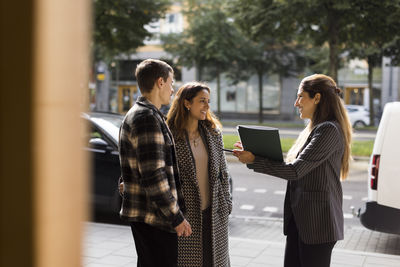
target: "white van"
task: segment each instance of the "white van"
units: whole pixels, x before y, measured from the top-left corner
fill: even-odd
[[[400,102],[392,102],[385,105],[381,121],[379,125],[375,140],[372,154],[370,160],[368,171],[368,199],[365,209],[361,214],[360,219],[362,224],[367,228],[377,231],[388,233],[400,234]]]

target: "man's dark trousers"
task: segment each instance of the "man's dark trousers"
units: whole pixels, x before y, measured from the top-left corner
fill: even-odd
[[[176,233],[172,233],[161,230],[155,227],[149,225],[145,223],[137,222],[132,222],[130,223],[135,243],[138,259],[137,263],[137,267],[158,267],[162,266],[169,267],[177,267],[177,237]]]

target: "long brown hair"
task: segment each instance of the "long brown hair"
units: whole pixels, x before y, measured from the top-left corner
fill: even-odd
[[[189,116],[189,112],[183,103],[187,100],[192,103],[193,99],[200,91],[205,90],[210,94],[210,88],[205,84],[198,82],[191,82],[185,84],[179,88],[172,102],[171,107],[167,115],[167,123],[170,128],[176,133],[178,138],[184,138],[186,131],[186,127],[188,120]],[[208,110],[204,122],[205,126],[210,129],[221,129],[221,124],[219,121],[209,108]]]
[[[314,98],[317,93],[321,95],[320,100],[313,115],[310,122],[307,126],[301,133],[293,146],[288,152],[287,161],[293,161],[304,144],[307,138],[314,126],[322,122],[329,121],[334,121],[339,124],[343,134],[345,147],[342,159],[341,172],[341,177],[344,181],[349,171],[349,165],[351,158],[352,127],[346,110],[344,106],[343,101],[340,97],[341,90],[338,88],[335,82],[331,77],[321,74],[315,74],[304,78],[299,85],[303,90],[309,94],[310,98]]]

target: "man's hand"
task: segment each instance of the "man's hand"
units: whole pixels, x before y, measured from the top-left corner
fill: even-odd
[[[184,219],[184,221],[182,223],[175,227],[176,232],[178,237],[182,236],[186,237],[192,234],[192,230],[190,225],[186,219]]]

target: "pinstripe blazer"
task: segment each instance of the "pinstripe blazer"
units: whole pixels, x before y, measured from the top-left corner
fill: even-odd
[[[308,244],[317,244],[336,241],[343,239],[343,219],[342,202],[343,196],[340,178],[341,161],[344,151],[344,140],[342,132],[338,124],[334,122],[326,121],[315,126],[294,162],[290,163],[284,163],[272,161],[261,157],[256,157],[254,164],[248,166],[258,172],[267,174],[288,180],[287,188],[284,207],[284,234],[287,235],[287,227],[292,216],[298,228],[299,235],[302,241]]]

